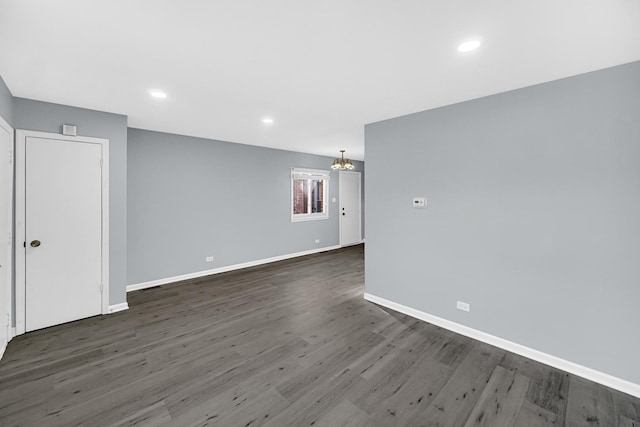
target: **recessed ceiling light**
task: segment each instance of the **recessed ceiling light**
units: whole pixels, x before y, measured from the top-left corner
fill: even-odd
[[[164,99],[167,98],[167,94],[164,92],[160,90],[155,89],[151,89],[149,92],[152,97],[160,99]]]
[[[262,122],[267,125],[271,125],[275,122],[274,121],[273,119],[269,117],[266,117],[262,119]]]
[[[470,40],[459,45],[458,47],[458,51],[464,53],[472,51],[476,49],[480,46],[481,42],[478,40]]]

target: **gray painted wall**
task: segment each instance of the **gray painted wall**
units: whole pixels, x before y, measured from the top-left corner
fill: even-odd
[[[134,284],[191,273],[339,244],[338,203],[330,203],[329,220],[290,223],[290,167],[302,167],[328,170],[333,158],[135,129],[128,129],[128,284]],[[330,183],[330,196],[339,200],[338,173],[332,171]],[[363,162],[356,162],[358,171],[363,171]],[[206,256],[214,256],[214,262],[205,262]]]
[[[640,61],[625,65],[377,123],[366,125],[366,203],[367,209],[366,292],[639,384],[640,376],[638,326],[640,322],[640,142]],[[428,196],[428,209],[411,209],[411,197],[417,195]],[[471,313],[455,310],[457,299],[471,304]],[[398,161],[403,167],[390,169],[386,164]]]
[[[58,133],[62,124],[74,124],[78,126],[78,135],[105,138],[109,139],[110,161],[110,195],[110,234],[109,238],[110,248],[110,293],[109,300],[111,305],[126,302],[127,227],[127,116],[19,98],[14,98],[14,124],[16,129],[22,129]]]
[[[0,77],[0,116],[4,118],[12,127],[13,125],[13,97],[1,76]]]

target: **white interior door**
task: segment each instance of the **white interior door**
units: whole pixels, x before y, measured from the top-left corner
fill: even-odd
[[[5,121],[0,118],[0,358],[6,347],[9,337],[11,305],[11,287],[12,253],[11,249],[12,215],[13,163],[12,159],[13,131]]]
[[[340,218],[340,242],[341,246],[359,243],[361,242],[361,174],[358,172],[340,172],[339,178]]]
[[[26,332],[99,314],[102,310],[102,168],[101,164],[102,148],[100,144],[34,137],[26,137],[24,152],[24,237],[25,283],[24,306]]]

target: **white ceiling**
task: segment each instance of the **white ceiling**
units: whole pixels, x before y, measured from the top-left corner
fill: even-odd
[[[350,158],[364,159],[363,124],[616,65],[640,59],[640,1],[636,0],[279,0],[148,0],[140,1],[122,0],[0,0],[0,74],[15,96],[129,115],[128,126],[332,156],[344,148]],[[455,47],[469,38],[481,38],[482,46],[473,53],[459,54]],[[161,101],[148,97],[149,88],[165,89],[169,97]],[[261,120],[270,115],[276,123],[266,127]]]

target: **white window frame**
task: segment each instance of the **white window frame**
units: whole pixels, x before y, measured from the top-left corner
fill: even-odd
[[[290,183],[290,206],[291,222],[297,222],[319,220],[325,220],[329,218],[329,191],[330,171],[324,170],[301,168],[297,168],[291,168]],[[324,180],[323,208],[324,212],[318,213],[294,214],[294,179],[303,179]],[[309,192],[309,199],[311,196],[311,192]],[[309,207],[311,204],[311,200],[309,200]]]

